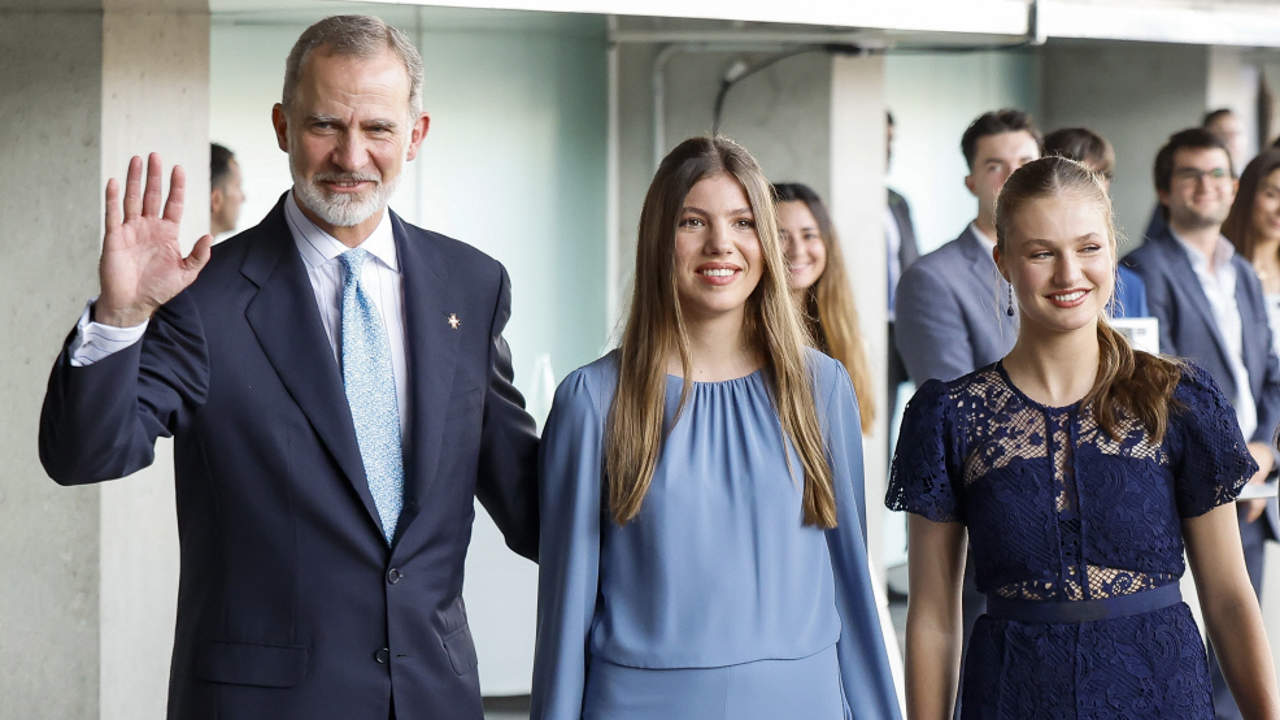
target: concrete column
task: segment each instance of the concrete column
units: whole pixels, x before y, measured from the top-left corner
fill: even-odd
[[[103,13],[102,163],[99,188],[111,177],[122,178],[130,156],[156,151],[168,166],[178,163],[188,171],[182,239],[185,252],[208,229],[209,13],[201,1],[186,0],[163,9],[133,6]],[[179,555],[175,517],[171,442],[158,442],[155,464],[129,478],[102,486],[101,504],[100,673],[100,718],[106,720],[161,716],[165,709],[176,605]]]
[[[1064,42],[1050,42],[1042,51],[1042,86],[1043,126],[1046,131],[1066,126],[1087,126],[1104,136],[1115,146],[1117,162],[1112,188],[1113,203],[1122,234],[1121,253],[1139,245],[1151,212],[1157,203],[1151,171],[1156,153],[1171,133],[1198,124],[1205,110],[1209,73],[1207,49],[1201,46],[1108,42]]]
[[[0,168],[0,266],[6,268],[6,282],[0,282],[0,333],[5,349],[0,355],[0,376],[6,408],[0,414],[0,535],[0,643],[0,697],[6,717],[85,718],[97,715],[99,679],[99,495],[96,490],[70,491],[57,487],[44,474],[37,459],[36,428],[48,371],[61,342],[96,283],[96,253],[101,214],[99,178],[101,86],[101,18],[86,12],[39,12],[31,5],[0,7],[0,143],[5,159]]]
[[[1233,110],[1240,122],[1246,138],[1245,150],[1247,157],[1242,159],[1234,158],[1236,173],[1242,172],[1245,164],[1258,153],[1259,117],[1257,106],[1260,76],[1262,71],[1262,65],[1254,52],[1244,48],[1212,46],[1207,49],[1207,81],[1205,106],[1207,111],[1225,107]]]
[[[881,574],[877,585],[883,587],[883,522],[886,511],[883,503],[887,482],[888,464],[886,435],[888,431],[887,362],[887,262],[883,223],[886,204],[885,173],[885,77],[883,57],[831,57],[828,149],[830,166],[828,203],[838,229],[874,380],[876,420],[873,432],[863,440],[869,554]]]
[[[46,478],[36,459],[36,424],[49,366],[87,298],[96,294],[105,182],[111,175],[122,178],[130,155],[158,150],[167,164],[181,163],[188,169],[187,208],[183,237],[187,249],[208,227],[208,8],[197,0],[159,2],[54,4],[23,1],[0,7],[0,143],[7,157],[0,174],[8,191],[0,195],[4,266],[11,269],[11,281],[0,285],[4,303],[13,310],[1,320],[7,350],[0,362],[10,408],[0,415],[7,459],[0,494],[0,574],[19,580],[0,587],[0,665],[8,669],[0,679],[5,716],[55,718],[122,718],[164,716],[177,586],[177,557],[171,454],[163,442],[153,468],[103,487],[59,488]]]

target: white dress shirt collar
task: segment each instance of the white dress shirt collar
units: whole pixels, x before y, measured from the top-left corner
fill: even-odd
[[[1170,233],[1187,254],[1193,268],[1197,273],[1210,272],[1217,274],[1222,272],[1228,266],[1235,251],[1234,245],[1222,235],[1218,236],[1214,245],[1212,258],[1208,258],[1199,250],[1186,241],[1170,228]]]
[[[298,207],[296,199],[291,189],[285,202],[286,219],[304,263],[311,268],[318,267],[351,249],[312,222]],[[399,273],[398,259],[390,219],[390,211],[384,208],[382,219],[372,232],[359,246],[368,252],[388,269]]]

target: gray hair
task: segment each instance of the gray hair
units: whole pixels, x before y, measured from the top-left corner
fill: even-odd
[[[392,50],[403,63],[410,80],[409,106],[415,114],[422,110],[423,63],[419,52],[402,31],[376,17],[363,15],[337,15],[320,20],[305,30],[296,42],[288,55],[281,103],[286,110],[291,107],[300,78],[302,65],[313,51],[322,48],[333,54],[366,58],[375,56],[386,49]]]

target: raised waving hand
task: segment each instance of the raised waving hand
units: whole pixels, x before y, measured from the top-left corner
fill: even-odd
[[[145,191],[141,184],[142,160],[136,155],[130,161],[122,204],[117,179],[109,180],[106,189],[105,232],[99,270],[101,292],[94,308],[94,321],[122,327],[139,325],[149,319],[155,310],[191,284],[209,259],[212,237],[206,234],[199,239],[188,256],[183,257],[178,240],[185,190],[185,174],[180,166],[173,166],[169,193],[161,214],[162,168],[158,154],[152,152],[148,158]]]

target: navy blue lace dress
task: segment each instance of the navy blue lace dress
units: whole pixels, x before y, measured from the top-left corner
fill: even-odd
[[[1090,410],[1076,405],[1058,408],[1041,405],[1019,392],[998,362],[951,382],[930,381],[921,387],[905,411],[885,504],[941,522],[954,521],[967,525],[978,588],[988,596],[990,610],[975,623],[961,684],[961,718],[1073,719],[1151,718],[1212,719],[1213,711],[1205,645],[1187,606],[1179,600],[1177,583],[1184,570],[1181,521],[1233,500],[1255,469],[1233,412],[1207,373],[1189,366],[1178,386],[1166,437],[1156,445],[1135,418],[1122,416],[1119,442],[1099,428]]]

